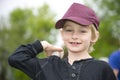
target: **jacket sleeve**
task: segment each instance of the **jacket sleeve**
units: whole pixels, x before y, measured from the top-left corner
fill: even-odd
[[[40,42],[41,41],[36,40],[38,41],[36,41],[32,44],[22,45],[16,49],[16,50],[8,59],[8,61],[11,66],[16,68],[22,71],[28,75],[29,77],[34,78],[37,74],[37,73],[41,72],[41,67],[39,61],[39,60],[43,60],[42,59],[38,59],[36,56],[37,54],[43,51],[43,48]]]

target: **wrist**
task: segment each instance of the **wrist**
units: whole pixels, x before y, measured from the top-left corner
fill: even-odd
[[[45,51],[46,46],[47,48],[47,43],[49,42],[46,41],[41,41],[42,46]]]

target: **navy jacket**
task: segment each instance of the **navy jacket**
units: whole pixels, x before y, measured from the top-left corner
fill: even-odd
[[[71,78],[70,74],[70,69],[68,65],[65,60],[63,60],[56,56],[51,56],[47,58],[41,59],[40,59],[36,57],[37,55],[38,54],[43,51],[43,48],[40,42],[38,41],[37,41],[32,44],[24,45],[22,45],[16,49],[16,51],[10,56],[8,60],[10,65],[22,71],[34,80],[116,80],[112,70],[108,64],[106,62],[92,59],[88,60],[82,60],[81,66],[79,70],[79,73],[76,79]]]

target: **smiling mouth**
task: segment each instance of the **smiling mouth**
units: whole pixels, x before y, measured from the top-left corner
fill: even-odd
[[[70,42],[70,44],[74,45],[78,45],[82,43],[76,42]]]

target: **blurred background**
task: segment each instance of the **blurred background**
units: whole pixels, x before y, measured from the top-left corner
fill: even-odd
[[[99,17],[101,22],[99,30],[100,34],[100,37],[98,41],[94,47],[95,49],[96,50],[90,54],[97,59],[99,59],[106,60],[107,58],[111,53],[112,52],[120,47],[120,18],[119,13],[120,15],[120,10],[119,6],[120,4],[120,0],[0,0],[0,80],[31,80],[30,78],[20,71],[13,68],[9,66],[7,61],[8,57],[18,46],[22,44],[26,44],[31,43],[38,39],[39,40],[46,40],[53,44],[57,45],[58,46],[62,46],[62,42],[59,33],[59,31],[54,28],[54,25],[57,20],[60,19],[72,3],[75,2],[81,3],[87,5],[95,10],[95,11]],[[40,55],[42,59],[44,56],[44,55]]]

